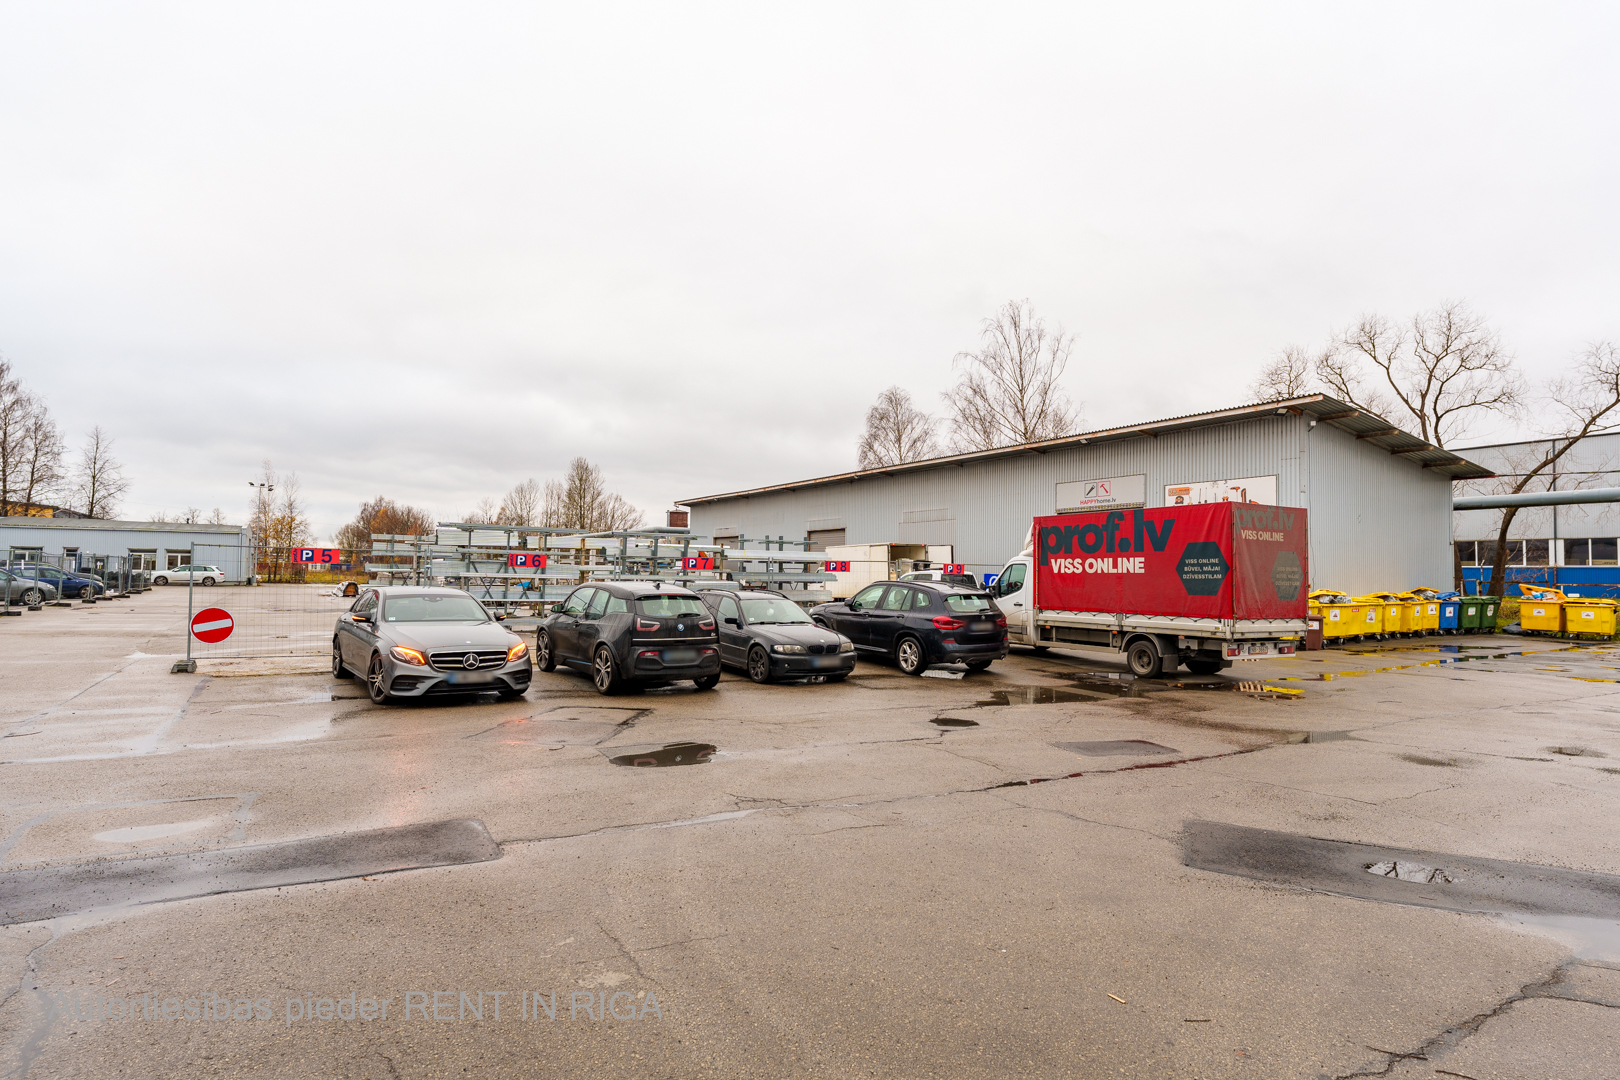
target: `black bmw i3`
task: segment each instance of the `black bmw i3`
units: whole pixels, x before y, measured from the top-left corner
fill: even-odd
[[[627,688],[691,680],[701,689],[711,689],[720,679],[720,663],[715,619],[698,595],[689,590],[664,583],[632,582],[594,582],[574,590],[538,627],[534,662],[543,672],[561,668],[590,675],[599,693],[610,695]]]

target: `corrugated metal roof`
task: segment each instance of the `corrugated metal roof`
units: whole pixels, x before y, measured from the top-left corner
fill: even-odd
[[[1156,437],[1165,433],[1232,423],[1278,413],[1304,414],[1351,434],[1370,445],[1407,459],[1452,479],[1483,479],[1496,475],[1489,470],[1411,435],[1376,415],[1325,395],[1308,395],[1297,398],[1164,419],[1158,421],[1084,433],[1051,440],[928,459],[898,465],[849,472],[720,494],[675,500],[676,504],[687,506],[815,486],[840,483],[1019,455],[1044,454],[1074,446],[1141,437]]]
[[[124,521],[88,518],[51,518],[20,516],[0,517],[0,527],[11,527],[61,529],[183,533],[228,534],[242,534],[245,530],[244,526],[191,523],[172,523],[137,521]]]

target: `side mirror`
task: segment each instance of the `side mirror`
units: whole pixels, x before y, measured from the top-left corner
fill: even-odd
[[[740,626],[738,619],[733,617],[727,617],[723,620],[725,624],[733,626]]]
[[[358,622],[368,623],[372,621],[370,615],[365,613],[356,612],[351,614],[351,621]]]
[[[857,611],[861,610],[861,605],[859,601],[852,599],[847,604],[850,611]]]

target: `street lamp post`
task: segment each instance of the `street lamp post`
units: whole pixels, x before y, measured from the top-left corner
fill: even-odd
[[[255,528],[251,545],[252,570],[247,578],[248,584],[256,584],[257,569],[260,558],[260,545],[262,538]],[[264,482],[249,481],[249,487],[256,488],[255,497],[256,508],[264,508],[266,496],[275,490],[274,485]]]

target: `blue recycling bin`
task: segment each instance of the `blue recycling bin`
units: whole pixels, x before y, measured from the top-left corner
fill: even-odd
[[[1439,629],[1441,633],[1459,634],[1459,618],[1461,606],[1458,593],[1454,592],[1440,594]]]

